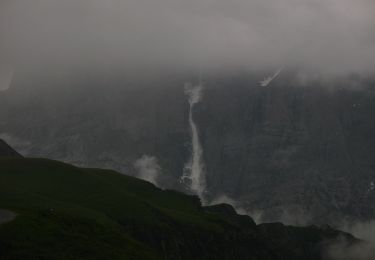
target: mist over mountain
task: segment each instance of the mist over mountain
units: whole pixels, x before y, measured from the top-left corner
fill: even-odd
[[[1,63],[13,64],[17,69],[24,67],[49,73],[57,71],[52,65],[62,65],[74,72],[86,68],[132,69],[145,76],[145,71],[165,70],[171,73],[185,69],[202,70],[223,70],[249,68],[253,70],[274,69],[282,65],[302,67],[318,71],[323,74],[373,73],[375,54],[375,36],[373,32],[375,3],[371,0],[301,0],[285,0],[281,2],[272,0],[235,0],[230,2],[219,0],[198,0],[188,1],[160,0],[156,1],[148,0],[64,0],[5,0],[0,3],[0,36],[2,40],[0,47]]]
[[[373,241],[375,210],[375,123],[374,119],[375,107],[375,2],[371,0],[232,0],[186,0],[2,0],[0,6],[0,157],[32,157],[59,160],[79,167],[111,169],[152,183],[162,189],[169,189],[198,196],[204,207],[222,203],[230,204],[238,213],[251,216],[257,223],[276,222],[301,226],[328,224]],[[345,249],[347,241],[342,241],[330,252],[340,259],[372,258],[374,246]],[[276,224],[260,228],[260,232],[276,234],[286,232],[286,227]],[[224,205],[224,213],[234,213]],[[0,212],[12,212],[9,206]]]
[[[203,100],[194,107],[193,115],[199,132],[206,177],[206,194],[208,202],[223,196],[230,198],[249,214],[257,214],[260,221],[281,221],[292,224],[330,223],[337,225],[339,221],[358,220],[371,220],[375,214],[373,203],[374,195],[374,169],[375,125],[373,119],[375,92],[373,80],[354,76],[336,79],[332,81],[315,80],[303,81],[297,72],[286,71],[268,87],[260,87],[257,83],[261,75],[208,76],[204,82]],[[191,153],[188,98],[184,92],[184,77],[170,78],[141,82],[119,79],[72,80],[67,88],[52,88],[49,81],[39,84],[30,91],[27,86],[16,85],[2,97],[0,117],[2,131],[24,145],[27,156],[52,158],[84,166],[111,168],[136,177],[139,171],[135,166],[136,161],[146,155],[158,161],[157,177],[152,177],[159,186],[189,192],[186,186],[179,181]]]

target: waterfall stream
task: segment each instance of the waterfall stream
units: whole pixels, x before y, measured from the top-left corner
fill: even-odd
[[[202,156],[203,154],[203,150],[200,141],[198,128],[194,120],[193,113],[194,106],[201,101],[203,88],[202,84],[194,85],[190,84],[185,84],[185,92],[188,97],[189,105],[189,122],[191,133],[191,150],[192,148],[191,156],[188,162],[185,166],[184,173],[181,179],[182,182],[187,183],[188,188],[195,193],[202,199],[204,194],[206,184],[205,179],[204,165]]]

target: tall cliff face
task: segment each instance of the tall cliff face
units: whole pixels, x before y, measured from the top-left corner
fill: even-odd
[[[206,176],[206,186],[209,198],[214,199],[224,195],[238,202],[238,206],[261,215],[265,221],[281,220],[288,223],[298,224],[328,222],[335,222],[342,218],[369,219],[375,217],[375,209],[372,202],[375,198],[375,123],[373,119],[375,111],[375,85],[370,81],[351,79],[332,83],[312,82],[303,87],[286,77],[281,77],[267,87],[258,86],[254,77],[236,77],[232,78],[210,78],[205,83],[204,100],[195,106],[192,112],[199,131]],[[184,80],[170,79],[146,84],[140,87],[122,80],[111,81],[71,82],[68,87],[57,87],[52,90],[49,85],[44,83],[29,93],[27,88],[14,86],[0,104],[0,126],[3,131],[29,143],[28,155],[52,158],[86,166],[112,168],[131,175],[137,174],[132,163],[144,154],[156,156],[163,171],[157,182],[168,188],[185,189],[179,182],[191,154],[191,135],[189,125],[189,105],[183,89]]]
[[[374,187],[375,177],[375,123],[373,119],[375,108],[375,92],[371,89],[356,89],[342,88],[328,89],[323,86],[315,86],[303,88],[282,84],[267,88],[226,87],[207,90],[209,98],[201,105],[199,124],[202,130],[202,141],[211,193],[217,195],[224,194],[237,200],[244,202],[243,206],[262,213],[265,220],[272,221],[276,220],[309,222],[334,221],[345,215],[349,215],[361,218],[372,218],[375,214],[375,208],[371,202],[375,197]]]

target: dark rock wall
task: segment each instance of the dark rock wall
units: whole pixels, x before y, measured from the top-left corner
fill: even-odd
[[[358,219],[368,219],[375,216],[375,208],[372,202],[375,198],[374,184],[375,180],[375,89],[370,81],[358,81],[355,88],[350,80],[342,80],[329,84],[316,81],[302,87],[287,76],[280,78],[268,87],[258,87],[252,77],[212,78],[207,80],[202,102],[195,107],[194,116],[199,128],[206,166],[208,189],[211,198],[224,195],[240,201],[245,210],[261,212],[264,220],[305,223],[335,222],[343,217],[352,217]],[[190,150],[187,101],[183,91],[183,79],[173,79],[144,83],[140,87],[135,83],[120,80],[80,81],[64,82],[64,88],[53,82],[41,82],[28,89],[28,82],[20,82],[9,91],[0,96],[0,130],[28,142],[27,155],[57,159],[85,166],[112,168],[134,176],[133,161],[145,154],[156,156],[163,170],[159,180],[164,187],[182,189],[178,180],[189,157]]]

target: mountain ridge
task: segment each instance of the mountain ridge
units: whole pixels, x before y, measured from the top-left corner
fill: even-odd
[[[299,225],[328,223],[339,228],[342,223],[356,221],[364,222],[373,220],[375,216],[375,191],[373,187],[375,172],[374,158],[375,136],[374,112],[375,96],[374,80],[353,76],[326,81],[322,79],[298,81],[298,72],[284,71],[269,87],[260,87],[256,84],[263,75],[248,74],[205,77],[202,101],[194,107],[193,116],[199,131],[205,169],[207,195],[213,201],[224,196],[234,201],[238,207],[250,212],[257,212],[261,221],[285,223]],[[135,176],[139,173],[133,164],[145,154],[156,158],[161,169],[157,182],[162,187],[188,192],[187,188],[179,182],[191,154],[191,138],[188,120],[189,116],[188,98],[183,89],[184,81],[196,82],[190,77],[140,81],[123,78],[99,77],[83,80],[69,78],[67,86],[58,78],[52,81],[35,81],[33,88],[29,87],[30,81],[16,81],[13,90],[0,105],[0,126],[3,132],[26,144],[16,146],[28,156],[54,159],[85,167],[109,168]],[[106,88],[102,87],[101,82],[106,82]]]
[[[0,139],[0,157],[22,157],[21,155],[5,142],[4,140]]]
[[[345,237],[348,247],[361,242],[351,235],[331,228],[307,227],[290,227],[279,223],[258,225],[248,216],[238,215],[232,207],[224,204],[202,207],[198,197],[170,190],[162,190],[150,183],[109,170],[86,168],[80,168],[56,161],[44,159],[16,158],[0,158],[0,208],[12,210],[19,215],[12,221],[0,226],[0,259],[31,258],[37,256],[42,259],[90,259],[94,257],[98,259],[231,259],[332,259],[327,256],[331,245]]]

